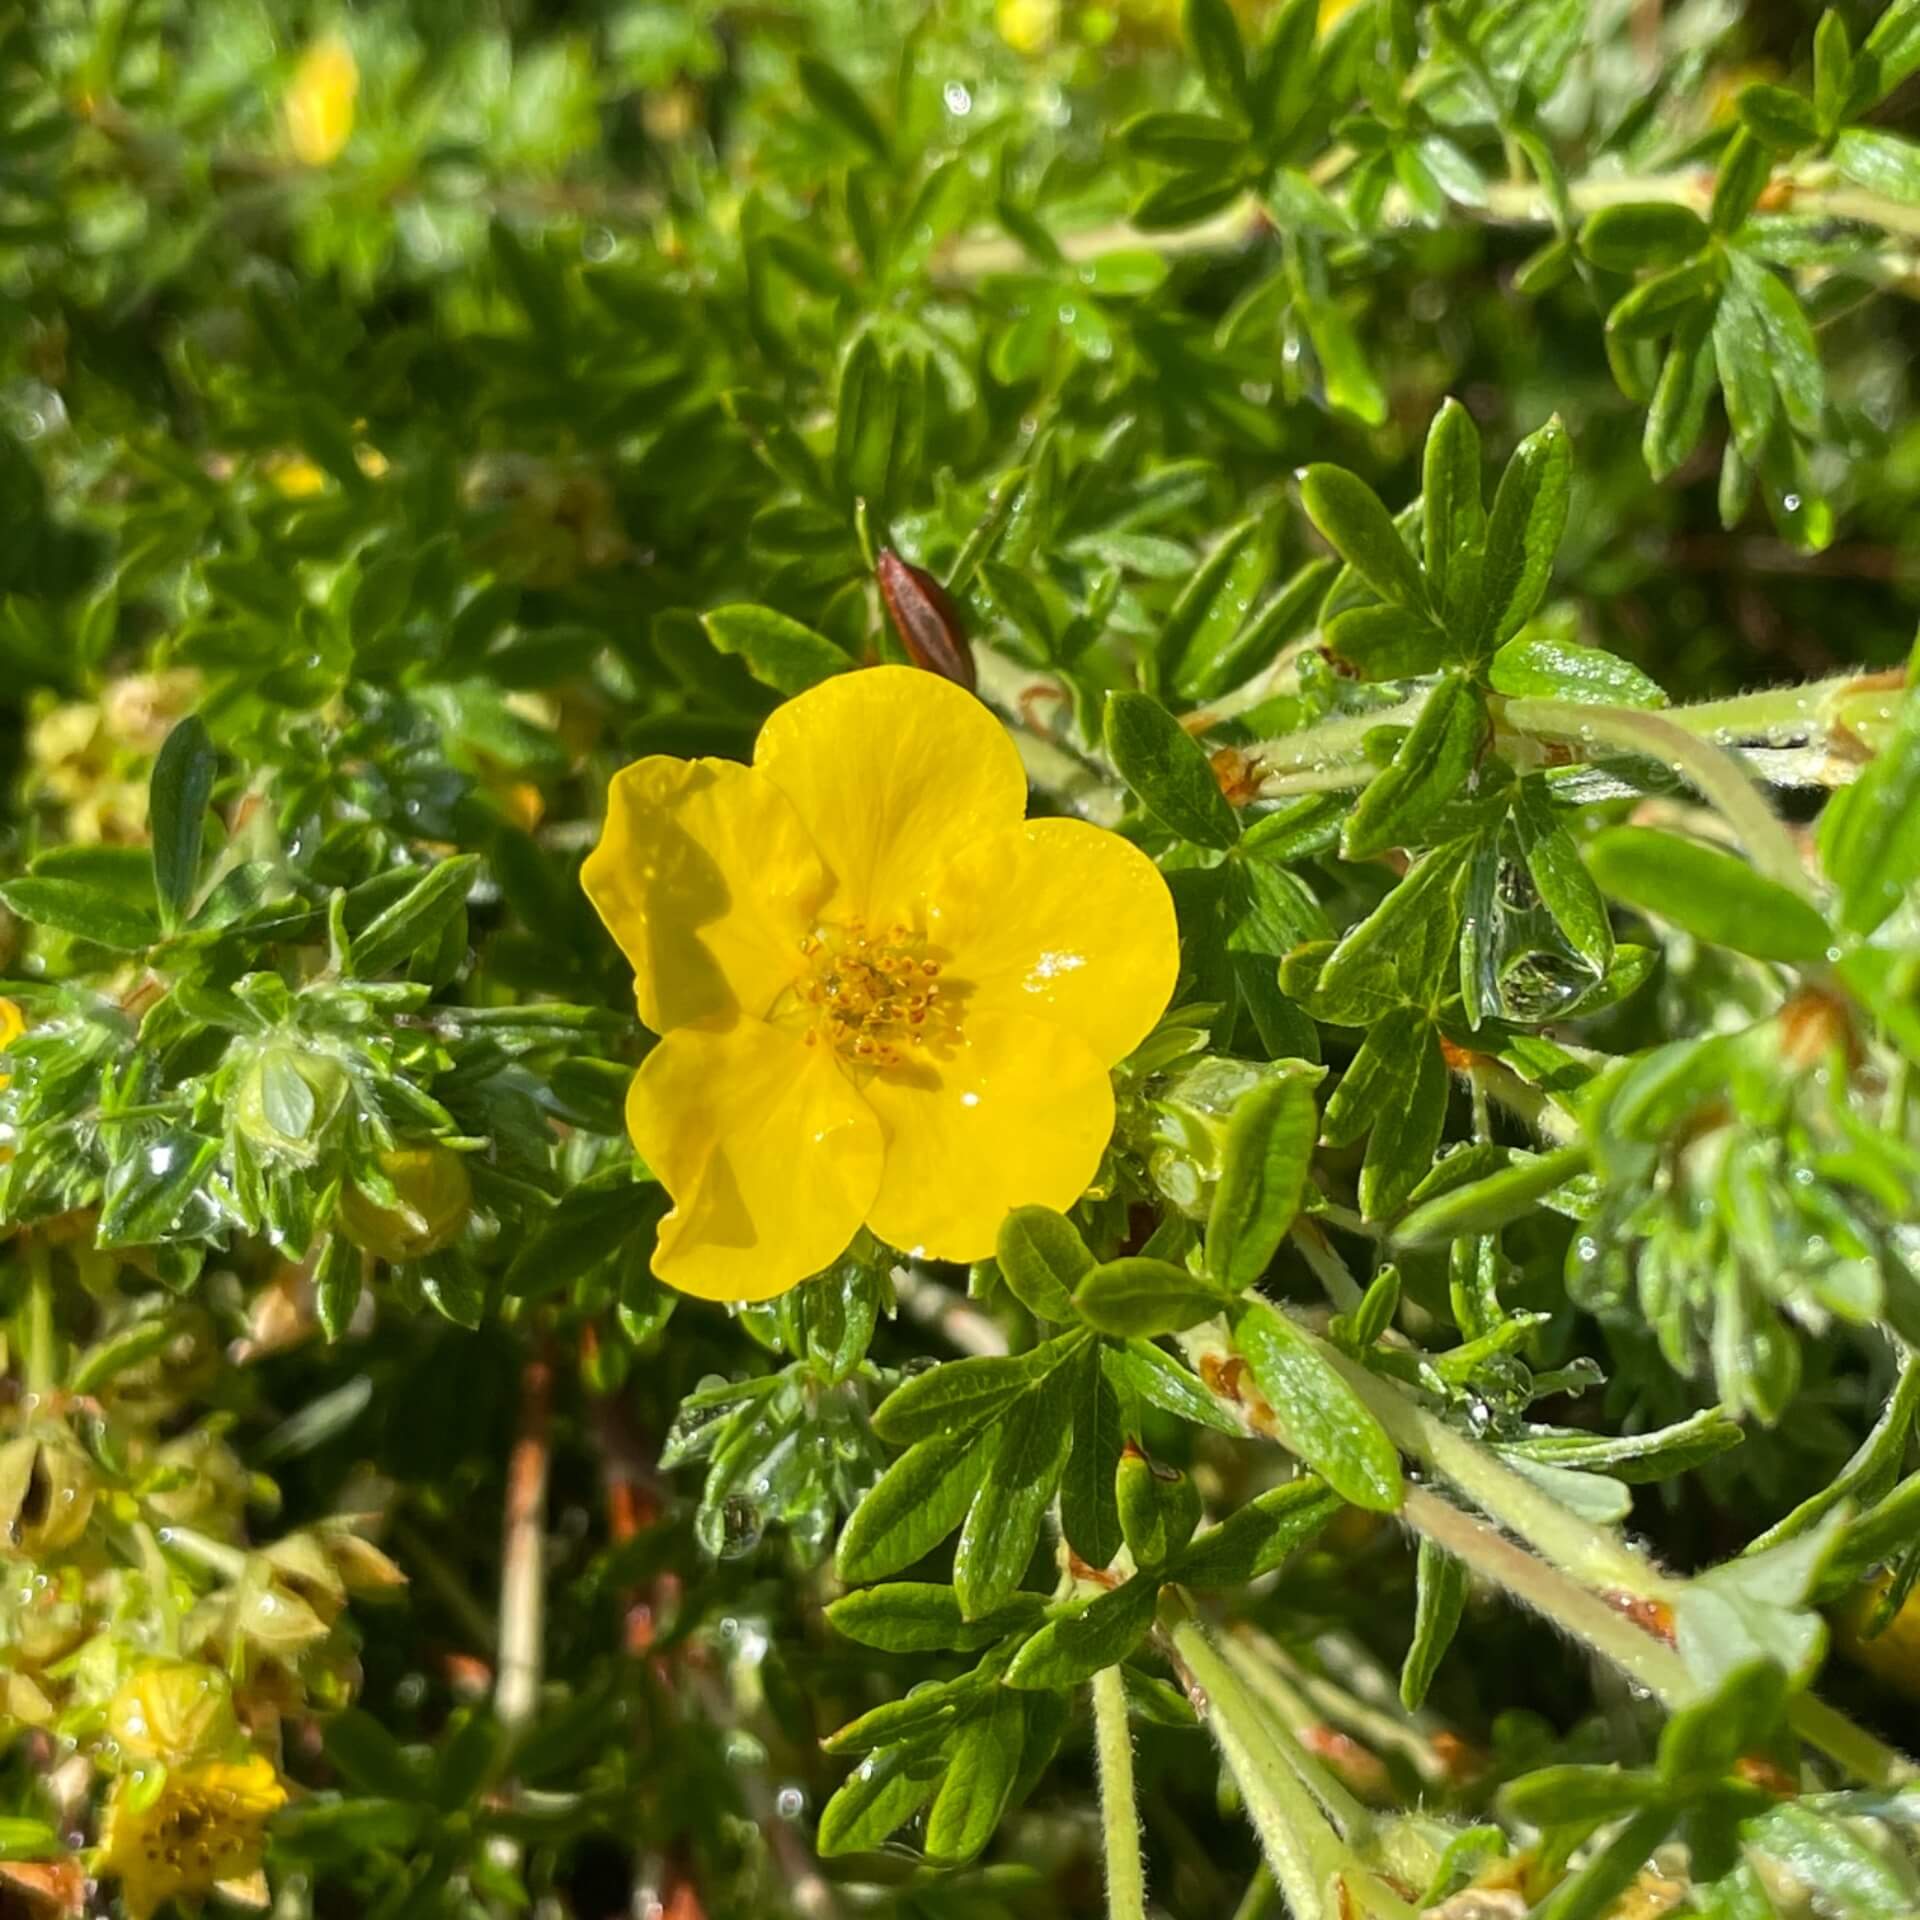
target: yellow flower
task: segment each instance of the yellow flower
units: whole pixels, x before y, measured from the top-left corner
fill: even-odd
[[[303,54],[292,75],[283,103],[288,139],[297,158],[305,165],[318,167],[331,163],[345,147],[353,131],[359,76],[352,50],[339,35],[328,35],[314,42]]]
[[[255,1753],[237,1762],[207,1761],[166,1769],[155,1793],[151,1776],[137,1772],[119,1776],[108,1796],[95,1870],[100,1878],[118,1878],[127,1920],[146,1920],[171,1898],[198,1898],[227,1883],[245,1881],[260,1871],[267,1820],[288,1798],[273,1765]]]
[[[25,1032],[27,1023],[21,1009],[12,999],[0,997],[0,1053],[4,1053]],[[0,1074],[0,1089],[10,1084],[11,1075]]]
[[[105,1716],[107,1732],[125,1758],[182,1762],[235,1744],[240,1731],[223,1676],[206,1665],[185,1661],[155,1661],[137,1670],[109,1699]]]
[[[678,1289],[723,1301],[768,1299],[834,1260],[863,1223],[887,1243],[933,1257],[966,1261],[989,1254],[1006,1211],[1024,1203],[1070,1206],[1092,1179],[1113,1127],[1110,1069],[1150,1031],[1173,989],[1179,956],[1171,896],[1153,863],[1123,839],[1079,820],[1023,820],[1026,785],[1019,757],[1001,726],[969,693],[931,673],[894,665],[836,676],[787,703],[762,728],[753,764],[649,757],[615,777],[604,834],[582,873],[587,892],[633,966],[640,1018],[664,1037],[636,1074],[626,1109],[633,1142],[676,1202],[660,1229],[653,1270]]]
[[[996,29],[1003,41],[1016,52],[1031,55],[1043,52],[1052,46],[1059,32],[1061,11],[1060,0],[998,0],[995,13]]]

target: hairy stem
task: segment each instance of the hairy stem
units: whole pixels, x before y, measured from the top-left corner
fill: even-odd
[[[24,1236],[27,1286],[24,1369],[26,1390],[39,1397],[50,1393],[58,1383],[59,1373],[50,1250],[43,1239],[30,1231]]]
[[[1664,715],[1637,709],[1613,708],[1525,697],[1507,702],[1502,718],[1505,726],[1522,733],[1609,747],[1661,761],[1690,783],[1721,813],[1742,840],[1757,869],[1802,898],[1810,897],[1810,884],[1795,841],[1749,774],[1729,752],[1696,735]]]
[[[495,1713],[504,1727],[517,1731],[531,1719],[537,1704],[543,1669],[545,1525],[550,1454],[552,1367],[544,1357],[529,1358],[522,1372],[519,1431],[508,1464],[505,1508],[500,1612],[500,1650],[494,1699]]]
[[[1101,1669],[1091,1681],[1106,1871],[1108,1920],[1146,1920],[1145,1886],[1134,1775],[1132,1741],[1124,1683],[1120,1669],[1116,1666]]]

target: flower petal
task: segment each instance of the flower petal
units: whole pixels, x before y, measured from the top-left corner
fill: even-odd
[[[1083,821],[1043,818],[976,842],[958,855],[929,889],[928,943],[947,955],[945,990],[964,997],[968,1020],[987,1012],[1033,1015],[1071,1030],[1109,1066],[1131,1052],[1164,1012],[1179,974],[1179,942],[1171,893],[1151,859],[1120,836]]]
[[[652,1269],[662,1280],[684,1292],[715,1300],[745,1301],[772,1298],[833,1261],[853,1238],[878,1187],[883,1159],[880,1126],[829,1052],[792,1032],[744,1018],[723,1031],[684,1029],[668,1034],[642,1064],[629,1093],[626,1116],[633,1142],[676,1203],[660,1227]]]
[[[623,768],[611,785],[604,833],[581,871],[584,888],[633,967],[640,1019],[657,1032],[730,1017],[739,1010],[757,1019],[804,968],[798,947],[833,883],[795,810],[776,786],[745,766],[722,760],[654,756]]]
[[[973,695],[937,675],[909,667],[885,666],[834,676],[778,708],[760,731],[754,768],[788,794],[839,884],[833,911],[878,925],[911,919],[928,880],[969,842],[1019,822],[1026,803],[1026,781],[1018,754],[1000,723]]]
[[[963,1042],[950,1055],[876,1076],[860,1090],[886,1132],[885,1170],[866,1222],[877,1235],[906,1251],[961,1262],[991,1254],[1005,1213],[1027,1203],[1066,1209],[1082,1194],[1094,1175],[1111,1134],[1115,1108],[1107,1067],[1077,1035],[1029,1016],[986,1013],[966,1020]]]

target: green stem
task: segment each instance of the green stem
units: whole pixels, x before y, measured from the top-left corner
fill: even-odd
[[[1107,1882],[1107,1920],[1146,1920],[1145,1887],[1134,1776],[1132,1740],[1122,1672],[1116,1665],[1097,1672],[1091,1682]]]
[[[1365,740],[1380,727],[1412,726],[1430,697],[1430,689],[1388,708],[1327,719],[1296,732],[1257,742],[1245,751],[1259,763],[1265,775],[1262,792],[1285,791],[1276,782],[1281,776],[1310,774],[1331,779],[1341,761],[1355,777],[1340,784],[1363,785],[1375,769],[1365,757]]]
[[[1268,1709],[1267,1732],[1295,1775],[1303,1782],[1342,1838],[1355,1845],[1363,1845],[1370,1837],[1375,1823],[1369,1811],[1300,1740],[1290,1711],[1296,1704],[1283,1697],[1287,1691],[1264,1666],[1253,1648],[1237,1636],[1224,1637],[1221,1652]]]
[[[1351,1313],[1361,1304],[1363,1291],[1329,1243],[1317,1222],[1303,1215],[1294,1224],[1289,1237],[1309,1268],[1321,1282],[1334,1306],[1340,1311]]]
[[[1231,1771],[1274,1877],[1295,1916],[1318,1916],[1329,1908],[1331,1898],[1345,1898],[1339,1910],[1380,1920],[1414,1920],[1413,1910],[1360,1862],[1329,1825],[1315,1797],[1289,1765],[1263,1710],[1191,1616],[1174,1622],[1170,1638],[1182,1664],[1205,1695],[1203,1716]]]
[[[1756,783],[1730,753],[1682,727],[1664,715],[1636,709],[1614,708],[1524,697],[1507,702],[1502,715],[1503,725],[1525,734],[1607,746],[1662,762],[1688,781],[1721,813],[1743,842],[1756,868],[1805,900],[1812,891],[1797,846]]]
[[[1675,725],[1724,745],[1754,744],[1791,745],[1827,731],[1832,703],[1858,685],[1859,674],[1849,673],[1811,682],[1760,690],[1717,700],[1692,703],[1661,710],[1660,717]]]
[[[206,1567],[227,1581],[236,1581],[244,1574],[247,1558],[243,1551],[213,1539],[193,1528],[169,1523],[158,1530],[157,1537],[161,1545],[171,1548]]]
[[[1274,1901],[1277,1890],[1271,1871],[1262,1860],[1258,1865],[1231,1920],[1270,1920]]]
[[[1564,1879],[1533,1912],[1533,1920],[1576,1920],[1615,1910],[1613,1904],[1631,1886],[1655,1848],[1665,1839],[1677,1818],[1670,1805],[1645,1809],[1626,1823],[1601,1851],[1590,1858],[1577,1872]]]

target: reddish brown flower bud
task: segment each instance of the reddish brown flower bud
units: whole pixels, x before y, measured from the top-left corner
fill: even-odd
[[[876,562],[876,576],[892,622],[912,663],[974,691],[976,684],[974,664],[957,608],[942,586],[925,570],[904,561],[889,549],[882,549]]]

